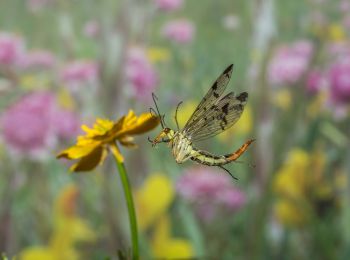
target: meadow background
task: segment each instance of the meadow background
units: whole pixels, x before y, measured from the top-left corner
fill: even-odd
[[[229,64],[234,63],[234,70],[227,91],[249,92],[248,103],[239,122],[227,132],[197,145],[216,154],[225,154],[234,151],[249,139],[257,139],[240,159],[241,163],[232,163],[227,167],[238,180],[234,180],[220,169],[188,163],[177,165],[166,144],[153,149],[146,138],[156,136],[161,128],[136,138],[137,149],[121,148],[132,187],[137,208],[142,259],[172,259],[196,257],[200,259],[350,259],[350,150],[349,145],[350,123],[350,1],[346,0],[252,0],[248,1],[230,0],[107,0],[103,1],[81,0],[12,0],[0,2],[0,253],[19,259],[117,259],[118,250],[127,253],[130,249],[130,235],[126,208],[118,173],[111,158],[92,172],[69,173],[70,162],[55,159],[59,151],[73,145],[83,123],[91,127],[96,118],[118,119],[132,109],[137,115],[148,111],[152,105],[151,93],[155,92],[167,124],[175,128],[173,117],[178,101],[185,101],[179,110],[179,121],[182,126],[213,82]]]

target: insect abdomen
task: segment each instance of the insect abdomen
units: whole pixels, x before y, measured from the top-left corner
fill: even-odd
[[[191,157],[191,159],[199,163],[210,166],[221,166],[236,160],[247,150],[249,146],[254,140],[249,140],[244,144],[237,150],[233,153],[227,155],[219,156],[214,155],[209,153],[205,151],[197,150],[194,148],[192,148],[196,151],[196,155]]]
[[[196,149],[197,153],[196,156],[191,157],[192,160],[205,165],[212,166],[217,166],[226,164],[227,163],[228,163],[227,157],[226,159],[225,156],[216,156],[209,153],[205,151],[197,150]]]

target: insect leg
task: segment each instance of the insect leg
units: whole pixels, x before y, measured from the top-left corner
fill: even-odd
[[[238,178],[237,178],[231,174],[231,172],[227,169],[222,166],[223,165],[218,165],[218,167],[226,171],[233,179],[238,180]]]
[[[256,168],[256,165],[254,164],[248,163],[244,161],[239,161],[235,160],[234,162],[236,163],[247,164],[248,166],[248,167],[252,168]]]
[[[177,127],[178,132],[179,130],[179,126],[177,117],[177,113],[180,106],[183,102],[182,101],[178,103],[175,114],[175,120]]]

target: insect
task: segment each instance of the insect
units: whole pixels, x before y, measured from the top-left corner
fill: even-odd
[[[236,161],[248,148],[254,140],[252,139],[247,141],[238,149],[234,152],[226,155],[214,155],[206,151],[197,149],[192,143],[204,140],[214,136],[226,130],[236,123],[240,117],[244,109],[248,96],[248,92],[243,92],[236,96],[233,91],[224,96],[223,93],[231,77],[233,66],[231,63],[223,72],[214,83],[199,104],[182,130],[179,129],[179,125],[177,119],[177,114],[181,101],[177,106],[175,114],[175,119],[177,126],[177,132],[167,127],[164,119],[165,115],[161,115],[156,101],[158,97],[152,94],[156,109],[151,108],[151,112],[157,114],[161,122],[162,130],[154,140],[149,139],[153,146],[163,142],[168,143],[176,162],[180,164],[190,159],[191,160],[204,165],[220,167],[236,179],[224,165]]]

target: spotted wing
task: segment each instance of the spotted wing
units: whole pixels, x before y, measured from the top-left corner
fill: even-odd
[[[197,128],[198,121],[205,115],[213,104],[215,104],[220,97],[223,93],[230,79],[232,72],[233,68],[233,64],[229,65],[224,71],[218,78],[211,87],[207,93],[203,98],[187,122],[183,130],[184,131],[193,131],[191,130]]]
[[[187,128],[183,130],[185,135],[189,137],[193,141],[200,141],[209,138],[218,134],[226,130],[236,123],[240,117],[244,109],[248,97],[248,93],[244,92],[237,96],[235,96],[233,92],[228,93],[228,94],[209,107],[206,113],[196,121],[196,127]]]

